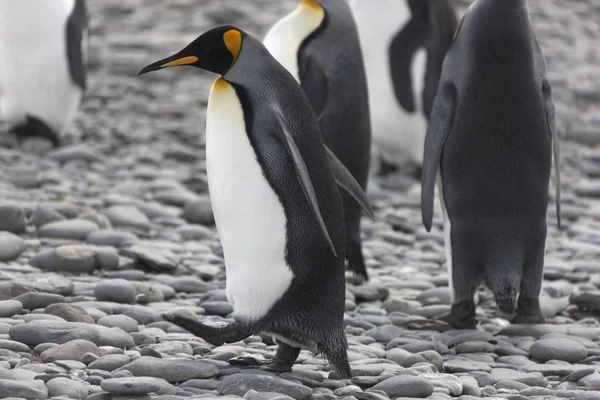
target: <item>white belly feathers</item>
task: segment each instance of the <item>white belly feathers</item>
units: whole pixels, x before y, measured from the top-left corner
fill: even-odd
[[[208,103],[206,138],[206,159],[209,189],[216,225],[223,248],[226,268],[227,298],[234,308],[234,314],[247,321],[254,321],[264,316],[288,289],[294,276],[285,260],[286,238],[286,220],[283,207],[264,175],[247,135],[242,107],[233,87],[220,77],[213,85]]]

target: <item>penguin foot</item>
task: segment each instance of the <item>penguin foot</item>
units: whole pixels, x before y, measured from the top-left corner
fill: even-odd
[[[369,278],[364,261],[364,257],[362,253],[361,243],[347,241],[347,251],[346,257],[348,261],[348,269],[354,272],[354,276],[352,280],[361,284],[369,280]]]
[[[475,305],[472,299],[459,301],[453,303],[450,312],[442,315],[436,319],[448,323],[456,329],[476,329],[475,309]]]
[[[56,132],[55,132],[41,120],[31,115],[27,115],[25,123],[22,124],[14,128],[14,131],[21,140],[29,138],[37,138],[36,144],[31,146],[41,146],[37,142],[49,142],[50,147],[58,147],[60,144],[60,140]],[[46,139],[43,141],[39,140],[41,139]]]
[[[529,324],[538,324],[545,323],[545,319],[542,313],[539,301],[539,296],[532,297],[528,296],[523,293],[519,296],[516,314],[513,320],[512,323]]]
[[[210,344],[215,346],[219,346],[225,343],[231,343],[240,341],[250,336],[241,332],[236,328],[235,323],[230,324],[223,327],[214,327],[206,325],[195,319],[176,313],[165,313],[161,316],[166,320],[180,327],[201,338]]]
[[[275,357],[271,360],[262,360],[252,356],[243,356],[234,358],[229,360],[228,363],[232,365],[244,366],[248,368],[258,368],[269,372],[280,373],[291,372],[293,365],[297,358],[300,352],[300,348],[290,346],[282,342],[278,347]]]

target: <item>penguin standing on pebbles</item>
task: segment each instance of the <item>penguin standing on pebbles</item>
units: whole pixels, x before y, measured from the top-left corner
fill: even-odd
[[[501,313],[515,314],[514,321],[518,323],[542,323],[544,319],[540,308],[539,297],[543,276],[549,183],[553,154],[556,179],[556,202],[558,222],[560,228],[560,186],[558,140],[550,85],[545,76],[545,60],[532,30],[526,0],[477,0],[469,9],[463,19],[456,37],[446,57],[426,136],[422,181],[422,214],[425,228],[431,230],[435,184],[437,179],[444,218],[444,232],[452,302],[450,315],[443,317],[456,328],[473,328],[475,324],[474,292],[482,281],[492,290]]]
[[[303,0],[297,9],[277,22],[266,34],[264,44],[273,56],[295,77],[307,95],[319,120],[320,129],[325,143],[348,169],[362,188],[366,190],[369,171],[371,140],[371,131],[366,77],[357,28],[347,0]],[[346,239],[346,257],[348,261],[348,268],[364,280],[369,280],[362,251],[362,242],[360,234],[361,208],[347,193],[342,193],[345,217]]]
[[[69,125],[75,117],[86,85],[85,55],[87,47],[88,23],[85,0],[52,0],[48,1],[30,0],[0,1],[0,120],[12,126],[19,139],[27,137],[43,137],[51,141],[55,146],[59,145]]]
[[[418,177],[422,162],[424,139],[431,108],[436,92],[444,57],[452,41],[458,22],[452,0],[349,0],[356,20],[363,50],[368,81],[373,140],[378,155],[380,168],[375,170],[382,175],[396,170],[399,166],[412,168]]]
[[[345,302],[344,260],[345,254],[345,237],[342,201],[336,183],[352,194],[372,216],[372,211],[360,187],[338,159],[324,146],[316,116],[308,99],[292,75],[274,59],[259,40],[232,26],[222,26],[206,32],[178,53],[143,68],[140,74],[168,67],[190,65],[221,75],[213,84],[208,102],[206,134],[206,163],[210,196],[226,264],[226,294],[234,309],[234,322],[222,327],[213,327],[177,313],[165,314],[165,318],[216,346],[242,340],[261,331],[271,335],[280,342],[275,357],[265,368],[276,371],[290,371],[302,348],[323,353],[343,377],[350,377],[343,321]]]

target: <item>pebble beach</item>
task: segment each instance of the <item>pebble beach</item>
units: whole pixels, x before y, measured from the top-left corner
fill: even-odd
[[[40,155],[16,145],[9,133],[0,133],[0,399],[178,400],[218,398],[260,400],[492,399],[497,400],[600,399],[600,0],[529,0],[529,6],[538,40],[545,54],[561,137],[562,229],[557,229],[553,176],[551,182],[544,281],[541,301],[546,324],[514,325],[497,313],[492,293],[482,286],[477,293],[477,330],[451,330],[433,320],[451,309],[439,201],[431,234],[421,224],[420,183],[402,172],[369,180],[368,194],[377,220],[363,219],[363,247],[371,280],[361,285],[348,272],[345,323],[353,379],[340,379],[322,356],[302,350],[292,372],[279,374],[239,367],[226,361],[242,355],[270,360],[277,347],[270,336],[252,336],[241,342],[214,347],[160,317],[163,312],[186,310],[213,324],[230,321],[232,309],[225,296],[225,266],[208,195],[205,164],[204,135],[208,94],[215,75],[187,67],[137,77],[142,66],[173,53],[213,26],[231,24],[261,38],[275,21],[295,8],[297,1],[253,0],[89,0],[90,30],[88,88],[71,133],[80,132],[82,139]],[[470,1],[455,1],[459,11],[464,13]]]

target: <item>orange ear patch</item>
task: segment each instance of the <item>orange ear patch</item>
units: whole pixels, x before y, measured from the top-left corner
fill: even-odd
[[[228,31],[223,34],[223,39],[226,46],[230,53],[232,54],[233,58],[232,66],[234,65],[239,55],[241,49],[242,39],[242,34],[237,30],[233,29]]]
[[[320,4],[315,0],[303,0],[301,6],[311,9],[313,11],[319,11],[319,12],[323,10]]]

